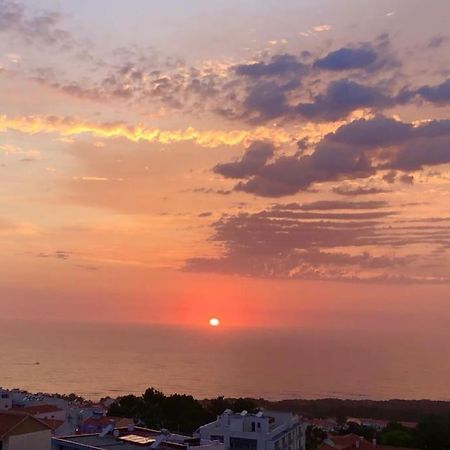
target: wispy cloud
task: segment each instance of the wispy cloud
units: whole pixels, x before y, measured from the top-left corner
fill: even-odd
[[[200,130],[190,127],[185,129],[167,130],[147,127],[143,125],[130,125],[118,122],[110,123],[93,123],[70,117],[60,118],[53,116],[40,116],[8,117],[3,114],[0,118],[0,131],[13,130],[32,135],[39,133],[52,133],[64,137],[70,137],[86,135],[107,139],[118,138],[124,138],[134,142],[144,141],[165,144],[171,144],[181,142],[193,142],[203,147],[234,146],[255,140],[268,140],[280,144],[292,143],[293,137],[286,130],[262,127],[246,130]]]

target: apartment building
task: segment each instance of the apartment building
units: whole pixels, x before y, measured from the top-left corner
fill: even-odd
[[[304,450],[305,446],[305,428],[299,418],[289,413],[274,411],[259,412],[255,414],[249,414],[246,410],[240,413],[236,413],[230,410],[226,410],[222,415],[218,416],[216,421],[202,426],[196,431],[195,435],[203,439],[217,440],[224,443],[226,450]]]

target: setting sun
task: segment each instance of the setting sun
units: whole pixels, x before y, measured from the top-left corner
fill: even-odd
[[[210,326],[215,327],[219,326],[220,324],[220,323],[219,319],[215,318],[211,318],[209,321]]]

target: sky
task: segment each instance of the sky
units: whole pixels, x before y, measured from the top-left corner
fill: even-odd
[[[450,315],[450,45],[448,0],[244,0],[95,0],[0,0],[0,307],[2,318],[133,322],[201,326],[217,316],[225,327],[404,327],[430,329],[445,327]]]

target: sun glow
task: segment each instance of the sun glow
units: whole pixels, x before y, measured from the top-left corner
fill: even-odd
[[[219,326],[220,324],[220,323],[219,319],[215,318],[211,318],[209,321],[210,326],[215,327]]]

